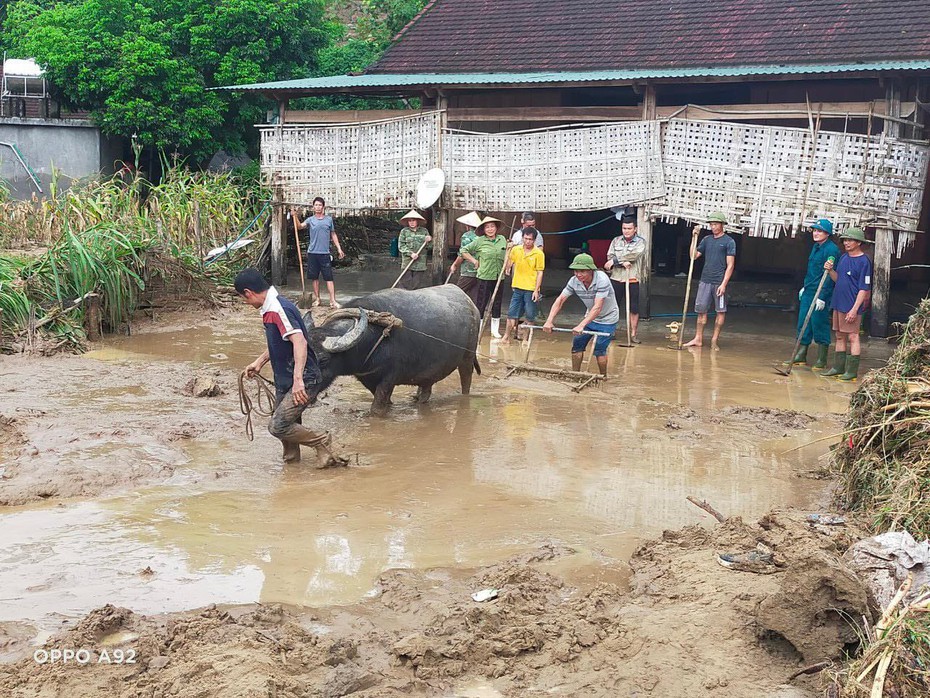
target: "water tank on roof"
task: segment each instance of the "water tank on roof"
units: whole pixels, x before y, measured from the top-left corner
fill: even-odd
[[[43,70],[33,59],[13,59],[4,58],[3,65],[3,73],[2,96],[42,98],[46,96],[46,87]]]

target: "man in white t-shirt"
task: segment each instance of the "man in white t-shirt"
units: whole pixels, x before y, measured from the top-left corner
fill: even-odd
[[[542,234],[536,228],[535,213],[528,211],[524,211],[521,217],[521,228],[513,233],[511,242],[514,247],[522,246],[523,242],[523,231],[529,228],[535,231],[535,246],[542,249],[544,245]]]

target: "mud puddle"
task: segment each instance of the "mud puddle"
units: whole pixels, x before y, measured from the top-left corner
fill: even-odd
[[[232,386],[236,373],[263,349],[260,328],[253,314],[242,311],[205,326],[152,331],[112,341],[84,357],[46,360],[61,381],[78,387],[59,394],[23,380],[32,363],[4,364],[0,384],[13,388],[2,411],[12,413],[30,448],[61,473],[85,469],[116,474],[81,499],[0,509],[0,621],[24,621],[46,630],[109,602],[146,614],[192,609],[210,603],[269,602],[319,606],[355,603],[373,592],[378,575],[389,569],[475,568],[553,543],[577,551],[542,566],[583,589],[605,581],[623,585],[630,573],[625,563],[640,540],[708,517],[685,500],[688,494],[706,500],[726,514],[755,519],[776,505],[812,506],[823,489],[796,473],[814,468],[827,443],[786,451],[838,429],[826,415],[843,410],[852,388],[820,379],[801,369],[787,379],[770,370],[782,347],[764,339],[733,337],[723,352],[671,352],[657,333],[642,332],[648,342],[634,349],[612,349],[612,378],[606,386],[576,395],[566,386],[526,375],[503,379],[507,362],[522,362],[524,348],[482,342],[484,372],[470,397],[459,397],[456,377],[437,385],[432,404],[418,408],[408,403],[414,389],[398,388],[391,417],[377,420],[366,413],[371,397],[354,380],[342,379],[309,417],[332,429],[340,449],[359,456],[347,470],[322,472],[280,465],[279,444],[257,425],[255,442],[245,440]],[[227,393],[208,400],[180,399],[177,387],[198,370],[218,376]],[[566,365],[568,341],[536,335],[530,360],[540,366]],[[792,420],[793,411],[817,415],[818,420]],[[20,455],[13,466],[24,470],[31,461]],[[44,417],[27,412],[41,402]],[[79,487],[59,496],[82,497]]]

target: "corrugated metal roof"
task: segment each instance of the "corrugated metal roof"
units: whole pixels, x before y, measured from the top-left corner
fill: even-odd
[[[352,88],[377,88],[456,85],[500,85],[538,83],[561,83],[615,81],[629,81],[715,77],[772,76],[912,70],[930,70],[930,60],[913,61],[893,61],[845,64],[781,65],[737,66],[730,67],[653,69],[643,70],[602,70],[592,71],[521,73],[511,72],[492,73],[406,74],[373,74],[333,76],[219,87],[215,89],[262,91],[325,91]]]

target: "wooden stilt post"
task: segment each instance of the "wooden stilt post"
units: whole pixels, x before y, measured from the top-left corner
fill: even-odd
[[[430,266],[433,283],[442,283],[446,267],[446,259],[449,247],[448,243],[449,235],[452,225],[452,212],[447,202],[447,198],[444,193],[433,208],[433,228],[432,235],[433,241],[431,266]],[[443,148],[442,143],[443,133],[447,123],[447,97],[440,93],[437,99],[437,106],[440,110],[439,127],[437,146],[437,167],[443,168]]]
[[[274,204],[271,222],[271,284],[278,286],[286,285],[287,267],[287,244],[285,210],[282,187],[278,184],[274,188]]]
[[[642,277],[639,281],[638,290],[640,297],[641,316],[649,319],[651,310],[651,278],[653,237],[652,222],[644,206],[640,205],[637,209],[637,226],[638,234],[645,239],[645,250]],[[643,92],[643,111],[642,116],[643,120],[654,120],[656,116],[656,88],[652,85],[646,85]]]
[[[869,332],[872,337],[888,337],[891,272],[891,267],[894,250],[894,236],[892,228],[877,228],[873,262],[872,298],[871,317]],[[886,114],[898,118],[901,112],[901,89],[897,80],[889,78],[886,87]],[[884,120],[884,135],[891,137],[901,137],[901,124],[890,120]]]
[[[84,327],[86,336],[89,341],[97,341],[101,338],[102,330],[102,316],[101,299],[98,294],[88,294],[84,301],[85,305],[85,310]]]

